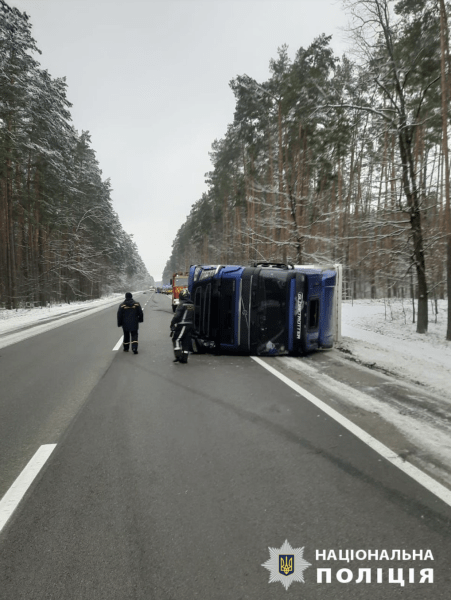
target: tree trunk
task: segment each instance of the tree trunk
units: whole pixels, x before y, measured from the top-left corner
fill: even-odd
[[[446,339],[451,341],[451,226],[450,203],[450,179],[448,149],[448,135],[447,130],[448,112],[447,81],[445,63],[445,53],[446,49],[445,36],[446,11],[445,7],[444,0],[440,0],[440,29],[441,51],[441,86],[443,141],[444,168],[445,178],[445,217],[446,237],[447,259],[447,285],[448,313],[447,330]]]

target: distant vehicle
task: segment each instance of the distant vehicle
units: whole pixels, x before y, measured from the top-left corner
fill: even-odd
[[[188,280],[189,272],[184,272],[182,273],[174,273],[170,282],[172,286],[172,308],[173,312],[175,312],[179,303],[179,294],[182,289],[188,289]]]
[[[200,352],[210,350],[232,353],[242,353],[256,355],[303,355],[314,350],[333,347],[334,339],[338,339],[341,317],[341,265],[336,265],[332,268],[288,265],[280,263],[255,263],[252,267],[233,265],[195,265],[190,267],[188,287],[195,307],[193,349]]]
[[[161,286],[156,288],[156,292],[158,293],[167,294],[171,294],[172,292],[172,286],[167,284]]]

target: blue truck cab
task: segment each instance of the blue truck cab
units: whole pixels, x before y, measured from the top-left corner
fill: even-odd
[[[277,263],[256,263],[249,267],[237,265],[192,265],[189,272],[188,287],[195,307],[194,324],[195,348],[200,351],[213,350],[223,353],[233,353],[259,355],[302,355],[321,348],[332,348],[334,339],[333,328],[334,314],[333,307],[336,277],[335,270],[288,265]]]

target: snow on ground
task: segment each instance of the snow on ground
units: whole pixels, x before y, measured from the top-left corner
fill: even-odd
[[[69,315],[81,309],[96,308],[103,308],[108,305],[113,301],[119,303],[123,296],[122,294],[113,294],[96,300],[73,302],[70,304],[54,304],[46,307],[24,308],[9,310],[4,309],[0,311],[0,334],[16,328],[44,321],[62,315]]]
[[[399,300],[358,300],[353,302],[344,302],[342,306],[342,340],[337,346],[365,364],[381,369],[410,382],[419,383],[446,400],[451,401],[451,342],[446,341],[447,317],[447,301],[438,301],[437,324],[434,315],[430,314],[428,334],[416,334],[416,324],[412,324],[412,303]]]
[[[66,304],[55,304],[47,307],[31,308],[24,308],[12,310],[0,309],[0,348],[4,347],[57,327],[64,324],[94,313],[113,305],[118,305],[123,298],[123,294],[113,294],[95,300]]]

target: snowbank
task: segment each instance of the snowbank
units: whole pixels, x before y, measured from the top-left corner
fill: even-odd
[[[119,304],[124,294],[113,294],[93,301],[76,302],[69,304],[58,304],[43,308],[28,308],[13,310],[0,310],[0,348],[4,347],[60,326],[101,310],[112,305]]]
[[[395,300],[359,300],[352,302],[344,302],[342,306],[342,341],[336,346],[346,352],[350,352],[353,358],[410,382],[418,383],[451,402],[451,342],[446,342],[447,316],[447,301],[438,301],[437,323],[435,323],[435,315],[429,316],[429,329],[427,334],[416,334],[416,325],[412,323],[412,303]]]

